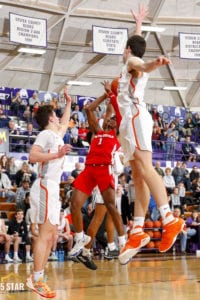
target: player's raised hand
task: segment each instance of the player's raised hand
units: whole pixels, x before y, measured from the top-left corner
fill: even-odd
[[[106,80],[102,82],[102,86],[103,85],[105,90],[107,94],[110,92],[111,92],[111,85],[109,81]]]
[[[149,13],[148,9],[149,8],[141,4],[139,4],[139,6],[138,13],[137,13],[132,9],[131,8],[131,13],[136,23],[140,23],[138,22],[142,23],[142,22],[148,14]]]
[[[72,100],[69,94],[68,93],[67,87],[65,87],[64,90],[64,96],[67,103],[71,103],[72,101]]]

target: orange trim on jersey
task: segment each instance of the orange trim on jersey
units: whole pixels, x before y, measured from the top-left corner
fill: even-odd
[[[134,125],[135,120],[139,115],[139,110],[135,104],[133,104],[137,110],[137,112],[132,118],[132,125],[135,138],[137,148],[140,150],[141,150],[140,147],[139,142],[137,136],[136,129]]]
[[[47,220],[48,212],[48,189],[43,185],[42,184],[42,180],[40,180],[40,184],[41,190],[42,188],[45,192],[46,194],[45,201],[46,199],[45,203],[46,201],[46,206],[45,213],[44,224]]]
[[[130,82],[129,82],[132,89],[132,93],[136,92],[135,91],[135,85],[133,81],[134,77],[133,78],[133,74],[130,79]]]

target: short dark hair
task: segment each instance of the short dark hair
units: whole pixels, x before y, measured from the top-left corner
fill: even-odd
[[[41,130],[46,129],[44,128],[48,125],[49,121],[49,117],[53,115],[54,109],[52,105],[44,105],[39,107],[35,117],[36,121],[38,124]]]
[[[132,54],[137,57],[142,58],[145,52],[146,48],[146,43],[145,39],[141,36],[137,35],[134,35],[128,39],[126,44],[126,48],[130,47]]]

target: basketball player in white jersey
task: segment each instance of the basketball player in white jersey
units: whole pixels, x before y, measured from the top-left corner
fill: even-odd
[[[123,60],[124,64],[119,82],[118,91],[118,96],[117,100],[120,113],[122,118],[120,124],[119,130],[120,134],[119,137],[122,148],[124,152],[124,163],[129,162],[132,170],[133,178],[135,185],[136,199],[135,206],[133,227],[129,239],[126,244],[120,252],[119,259],[122,264],[126,264],[139,250],[149,242],[150,238],[143,230],[144,220],[148,207],[150,196],[150,190],[156,202],[163,220],[163,229],[162,240],[159,248],[160,252],[165,252],[170,249],[179,233],[182,229],[183,223],[174,217],[169,208],[166,190],[161,179],[152,166],[152,151],[151,140],[153,123],[150,115],[143,100],[144,92],[148,78],[148,73],[161,66],[171,63],[166,57],[161,57],[146,63],[142,60],[146,47],[146,42],[141,35],[141,27],[142,21],[145,16],[141,8],[137,17],[132,10],[136,23],[137,34],[128,39],[123,55]]]
[[[65,89],[64,94],[66,101],[66,106],[61,120],[57,117],[51,105],[40,106],[36,115],[36,121],[42,130],[37,137],[35,142],[31,149],[29,160],[34,163],[39,162],[38,178],[35,181],[31,188],[30,194],[31,198],[31,222],[39,225],[39,234],[34,246],[34,274],[27,279],[27,286],[40,295],[47,298],[52,298],[56,296],[55,291],[50,289],[44,280],[44,268],[49,256],[57,231],[57,226],[59,223],[60,212],[59,189],[60,178],[63,170],[65,155],[71,151],[71,145],[67,144],[64,145],[63,138],[67,129],[70,116],[71,106],[71,99],[66,90]]]

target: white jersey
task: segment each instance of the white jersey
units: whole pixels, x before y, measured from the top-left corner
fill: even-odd
[[[119,80],[118,96],[117,99],[120,112],[122,118],[119,129],[119,137],[120,143],[124,152],[124,163],[134,159],[134,153],[136,147],[141,150],[152,151],[151,138],[152,134],[153,122],[152,118],[146,108],[146,105],[143,100],[144,96],[144,92],[148,79],[148,73],[143,73],[141,77],[135,78],[127,71],[127,67],[128,61],[123,67],[121,77]],[[141,62],[141,58],[134,58],[137,59]]]
[[[44,153],[57,153],[58,151],[59,146],[65,145],[64,144],[62,137],[58,134],[50,130],[45,130],[40,133],[39,134],[36,139],[34,145],[36,145],[41,147]],[[47,162],[41,163],[39,163],[38,170],[38,175],[40,178],[49,179],[57,183],[60,183],[60,178],[63,171],[63,169],[64,161],[65,157],[61,157],[63,158],[54,159]]]

